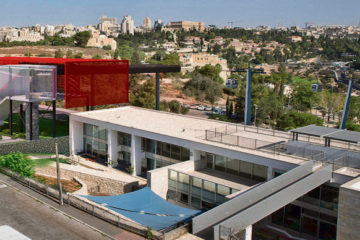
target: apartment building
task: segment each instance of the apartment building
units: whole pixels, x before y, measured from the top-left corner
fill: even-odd
[[[216,65],[218,64],[221,66],[222,70],[220,73],[220,77],[223,79],[227,79],[230,74],[230,72],[227,65],[227,60],[225,59],[220,58],[218,55],[206,53],[179,53],[180,62],[182,63],[183,67],[182,66],[182,70],[185,74],[186,71],[190,72],[194,70],[196,66],[202,67],[208,64],[212,65]]]
[[[354,132],[322,127],[312,126],[296,129],[291,132],[284,132],[181,115],[127,106],[113,109],[93,111],[71,114],[70,119],[70,154],[87,156],[101,163],[147,179],[149,188],[157,194],[167,200],[190,208],[201,209],[205,212],[192,219],[192,233],[207,239],[228,239],[232,237],[248,239],[263,239],[270,236],[295,237],[305,239],[357,239],[360,227],[360,211],[357,205],[360,195],[360,154],[359,150],[360,134]]]
[[[184,21],[173,21],[175,22],[171,22],[168,24],[168,28],[181,31],[183,29],[186,31],[188,31],[194,28],[199,31],[202,32],[205,30],[205,23],[203,22]]]

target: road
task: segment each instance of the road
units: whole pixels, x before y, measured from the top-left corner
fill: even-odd
[[[208,114],[210,114],[210,112],[197,110],[195,109],[189,109],[189,113],[188,111],[187,115],[192,116],[203,118],[207,118],[206,119],[208,118]]]
[[[66,204],[61,206],[56,202],[24,186],[5,175],[0,174],[0,225],[8,225],[32,239],[51,239],[55,240],[72,239],[86,240],[91,239],[116,239],[139,240],[145,238],[126,231],[102,220],[92,216],[80,210]]]

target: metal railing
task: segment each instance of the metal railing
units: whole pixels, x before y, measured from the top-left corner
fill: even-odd
[[[230,145],[237,146],[254,149],[258,147],[254,148],[254,144],[246,145],[241,145],[237,144],[237,136],[233,134],[241,131],[260,134],[265,135],[277,137],[290,140],[293,138],[291,132],[280,131],[278,130],[258,127],[241,124],[233,124],[229,123],[227,125],[213,129],[205,130],[205,134],[197,137],[210,141],[218,142]],[[356,151],[360,151],[360,145],[358,144],[350,143],[337,140],[331,140],[331,147],[352,150]],[[299,135],[298,137],[298,141],[308,142],[311,143],[323,145],[325,140],[318,137]],[[243,140],[252,140],[249,138],[243,137]],[[240,136],[240,140],[242,140]]]

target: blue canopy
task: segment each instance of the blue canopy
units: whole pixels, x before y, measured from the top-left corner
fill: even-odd
[[[147,227],[150,227],[155,230],[159,231],[183,221],[188,221],[194,216],[200,213],[201,211],[186,208],[170,203],[153,192],[147,186],[137,191],[121,195],[107,196],[81,196],[119,213],[124,216]]]

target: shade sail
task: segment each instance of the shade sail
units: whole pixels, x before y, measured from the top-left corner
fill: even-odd
[[[189,221],[194,216],[200,213],[201,211],[186,208],[170,203],[153,192],[147,187],[146,187],[137,191],[121,195],[107,196],[81,196],[102,205],[146,227],[150,227],[155,230],[159,231],[172,226],[180,222]]]

